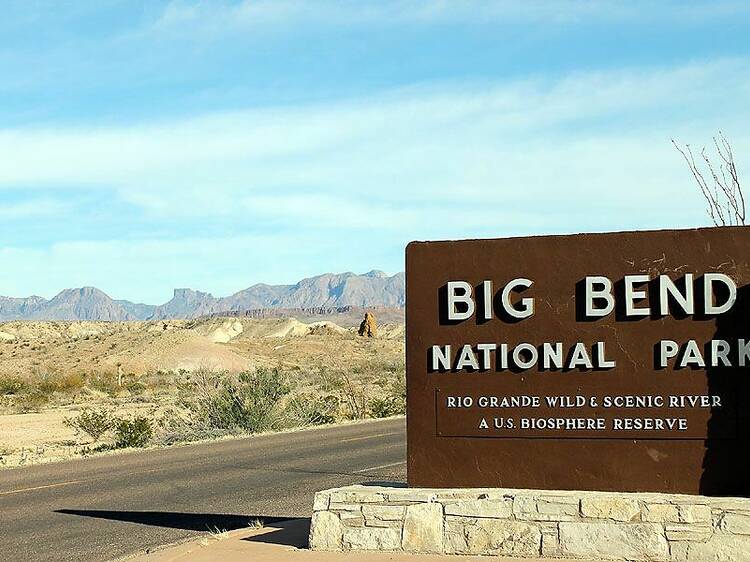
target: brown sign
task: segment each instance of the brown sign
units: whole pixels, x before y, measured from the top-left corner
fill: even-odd
[[[670,492],[747,495],[750,488],[750,227],[411,243],[406,251],[407,295],[408,477],[410,486],[445,487],[483,486],[524,488]]]

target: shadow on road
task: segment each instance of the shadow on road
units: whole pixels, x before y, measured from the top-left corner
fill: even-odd
[[[263,543],[300,548],[307,548],[310,525],[310,518],[295,518],[284,521],[278,523],[268,524],[269,530],[260,534],[254,535],[242,539],[243,541]]]
[[[245,515],[188,513],[151,511],[124,511],[61,509],[54,512],[57,513],[141,524],[145,525],[196,531],[227,531],[251,527],[259,524],[266,525],[289,521],[289,518]]]

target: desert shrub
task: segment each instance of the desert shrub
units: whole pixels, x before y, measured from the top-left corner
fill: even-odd
[[[131,381],[126,383],[125,387],[131,395],[139,395],[144,393],[146,389],[146,385],[139,381]]]
[[[345,419],[359,420],[367,417],[367,394],[365,386],[362,382],[352,377],[347,373],[342,371],[336,376],[332,380],[333,387],[338,394],[341,406],[341,414]]]
[[[57,374],[51,374],[47,373],[40,376],[36,386],[39,391],[45,394],[51,394],[55,392],[74,392],[83,388],[85,381],[82,375],[77,373]]]
[[[130,419],[122,418],[117,420],[114,427],[115,437],[114,448],[139,448],[147,446],[153,436],[153,429],[151,420],[144,416],[136,416]]]
[[[156,434],[154,439],[157,444],[163,446],[171,446],[182,443],[186,443],[207,440],[214,440],[228,435],[232,435],[232,432],[228,430],[207,428],[188,423],[184,423],[177,426],[173,426],[166,430],[163,429]]]
[[[370,400],[369,405],[369,409],[370,415],[374,418],[383,418],[395,415],[395,405],[392,400],[387,397],[383,398],[378,397]]]
[[[0,377],[0,395],[12,395],[19,394],[27,389],[28,385],[25,381],[17,377],[11,376]]]
[[[85,384],[85,379],[81,373],[68,373],[58,378],[58,391],[65,392],[74,392],[83,388]]]
[[[103,409],[99,410],[83,409],[79,414],[71,418],[65,418],[63,423],[77,432],[82,432],[89,436],[93,442],[97,442],[104,434],[114,427],[116,421],[110,413]]]
[[[57,388],[57,385],[55,380],[47,376],[43,376],[35,385],[39,392],[49,395],[55,392]]]
[[[171,371],[155,370],[157,371],[151,371],[139,377],[139,382],[143,384],[145,388],[155,392],[171,392],[177,386],[189,380],[189,375],[184,374],[183,369],[177,372]]]
[[[389,396],[370,400],[369,407],[371,416],[375,418],[382,418],[405,414],[405,402],[398,397]]]
[[[189,396],[182,404],[191,412],[193,421],[208,428],[235,431],[258,432],[273,429],[279,422],[279,401],[291,391],[285,377],[279,369],[258,368],[257,370],[243,372],[235,376],[203,370],[196,371],[187,386]]]
[[[322,397],[311,394],[300,394],[292,399],[287,406],[285,414],[288,424],[293,427],[313,425],[320,425],[334,423],[336,413],[339,408],[339,398],[333,395],[327,395]]]
[[[155,435],[154,439],[159,445],[168,446],[180,443],[219,438],[232,433],[230,430],[211,428],[202,423],[197,423],[190,416],[186,416],[184,411],[169,407],[157,421],[158,431]]]
[[[372,417],[379,418],[406,414],[406,388],[405,373],[403,367],[399,368],[396,365],[388,376],[378,384],[384,388],[384,396],[374,398],[369,401],[369,410]]]
[[[38,412],[49,403],[49,395],[36,390],[19,394],[14,402],[14,410],[20,413]]]
[[[338,370],[330,371],[324,367],[320,368],[314,376],[317,380],[317,385],[321,392],[330,394],[337,398],[338,402],[336,417],[346,419],[357,420],[366,418],[368,413],[367,388],[366,382],[361,374],[362,368],[354,366],[349,372]]]
[[[114,444],[103,443],[91,448],[89,445],[85,445],[77,449],[77,453],[84,457],[88,456],[92,454],[97,453],[114,450],[116,448]]]
[[[98,372],[89,376],[87,380],[87,385],[93,389],[107,394],[111,396],[114,396],[118,394],[120,390],[118,383],[118,378],[116,374],[111,372]]]

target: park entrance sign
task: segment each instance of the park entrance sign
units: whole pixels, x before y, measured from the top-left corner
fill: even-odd
[[[750,490],[750,286],[750,227],[411,243],[406,252],[407,295],[408,479],[411,487],[490,487],[746,495]]]

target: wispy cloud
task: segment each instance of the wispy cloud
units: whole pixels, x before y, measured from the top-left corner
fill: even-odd
[[[419,87],[338,103],[211,114],[197,118],[126,127],[19,128],[0,130],[0,151],[6,163],[0,168],[0,188],[51,189],[73,185],[92,190],[109,190],[147,212],[171,217],[248,215],[265,221],[346,228],[369,223],[352,217],[372,216],[372,222],[388,223],[387,228],[411,231],[427,208],[436,217],[465,199],[476,225],[492,224],[492,211],[473,212],[477,200],[520,209],[529,196],[558,197],[572,205],[587,202],[592,194],[606,188],[610,204],[627,204],[634,193],[652,193],[656,183],[665,201],[684,186],[679,160],[672,153],[667,139],[674,135],[705,139],[714,128],[727,127],[737,143],[747,143],[744,132],[750,113],[741,102],[750,92],[750,64],[741,59],[664,68],[576,74],[561,79]],[[732,123],[721,122],[729,104],[735,104]],[[734,92],[733,99],[725,102],[726,90]],[[385,221],[386,215],[400,220]]]
[[[0,294],[52,293],[67,285],[96,284],[118,296],[160,302],[174,285],[190,285],[224,295],[256,281],[283,282],[327,270],[402,269],[403,247],[409,240],[698,225],[705,224],[702,201],[669,138],[700,145],[723,127],[740,155],[750,150],[750,54],[743,34],[750,6],[747,2],[635,1],[384,0],[380,2],[270,0],[121,3],[117,1],[64,7],[16,2],[0,25],[0,72],[5,78],[0,86],[0,259],[9,275],[0,276]]]

